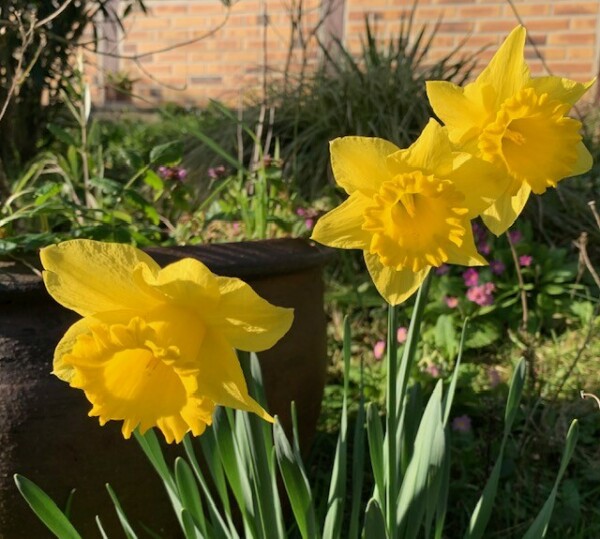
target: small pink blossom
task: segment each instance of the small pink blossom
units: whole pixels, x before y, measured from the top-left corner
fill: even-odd
[[[464,282],[467,287],[472,287],[477,285],[479,281],[479,276],[477,270],[470,268],[463,272],[463,276]]]
[[[207,173],[209,177],[210,178],[214,180],[218,179],[225,175],[226,171],[225,167],[222,165],[220,165],[216,167],[212,167],[208,169]]]
[[[467,433],[471,431],[472,427],[472,423],[471,418],[467,415],[463,415],[454,418],[452,422],[452,429],[457,432]]]
[[[457,297],[451,296],[446,296],[445,298],[445,302],[448,307],[452,309],[456,308],[457,307],[459,302]]]
[[[402,344],[406,342],[408,335],[408,330],[406,327],[402,326],[397,329],[397,339],[398,343]]]
[[[434,378],[439,378],[440,374],[440,371],[439,366],[433,363],[430,363],[426,368],[425,370],[428,374]]]
[[[493,260],[490,262],[490,266],[491,272],[497,275],[501,275],[505,270],[505,265],[502,261],[498,260]]]
[[[314,226],[314,219],[310,218],[306,218],[304,222],[305,222],[305,225],[308,230],[312,230],[312,229]]]
[[[477,247],[479,252],[484,255],[489,255],[491,251],[491,246],[486,242],[480,242],[482,243],[478,243]]]
[[[447,274],[450,270],[450,266],[446,264],[442,264],[442,265],[436,268],[435,273],[439,276]]]
[[[238,221],[234,221],[232,224],[232,229],[235,234],[239,233],[241,229],[240,223]]]
[[[382,340],[378,340],[380,341],[377,341],[373,348],[373,352],[375,359],[380,360],[383,356],[385,352],[386,346],[386,342]]]
[[[160,177],[165,180],[174,180],[183,181],[187,176],[187,171],[184,167],[174,166],[170,167],[162,165],[158,167],[157,171]]]
[[[528,255],[523,255],[519,257],[519,262],[520,266],[525,267],[529,267],[531,264],[533,260],[532,256]]]
[[[522,233],[518,230],[508,231],[508,235],[510,239],[511,243],[515,244],[519,243],[522,239],[523,237]]]
[[[470,287],[467,291],[466,295],[469,300],[481,306],[487,306],[493,304],[493,293],[495,289],[495,285],[492,283],[486,283],[484,284]]]

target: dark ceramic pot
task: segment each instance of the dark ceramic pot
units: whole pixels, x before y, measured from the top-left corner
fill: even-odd
[[[104,485],[108,482],[115,489],[126,512],[134,523],[142,522],[164,537],[178,537],[178,527],[162,485],[134,440],[124,440],[120,433],[120,422],[110,422],[101,429],[96,419],[87,416],[90,406],[80,391],[74,390],[50,374],[53,349],[66,330],[79,317],[55,303],[46,292],[40,279],[25,268],[0,262],[0,539],[24,539],[50,537],[19,495],[12,478],[14,473],[23,474],[41,486],[63,508],[73,487],[77,489],[72,502],[73,522],[84,538],[100,537],[93,519],[99,514],[110,537],[120,537],[118,522]],[[290,425],[290,402],[297,403],[301,442],[305,451],[309,446],[316,428],[326,376],[326,333],[323,299],[322,266],[331,255],[330,251],[303,240],[279,239],[256,242],[148,249],[148,253],[162,265],[187,257],[198,258],[218,275],[239,277],[249,283],[257,293],[273,304],[294,308],[295,316],[291,330],[273,349],[259,354],[270,413],[279,415],[285,427]],[[180,453],[178,446],[169,446],[168,453],[171,458]]]

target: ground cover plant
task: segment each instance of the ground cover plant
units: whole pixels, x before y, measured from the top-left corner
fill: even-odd
[[[496,200],[491,206],[469,200],[468,211],[454,215],[454,225],[462,227],[469,249],[453,251],[445,261],[438,251],[412,254],[410,262],[385,242],[366,274],[355,254],[344,253],[329,271],[332,368],[322,423],[324,433],[305,467],[295,439],[288,440],[281,429],[240,412],[202,406],[202,418],[185,413],[164,419],[158,405],[147,414],[142,404],[127,418],[110,407],[110,391],[93,407],[103,420],[124,419],[124,433],[156,423],[167,439],[183,439],[188,462],[164,463],[153,432],[134,434],[164,482],[185,535],[191,537],[236,537],[239,533],[227,509],[234,499],[242,511],[243,533],[249,537],[357,537],[363,528],[367,537],[435,535],[479,537],[488,523],[486,537],[594,536],[600,525],[595,508],[598,415],[589,402],[578,401],[579,388],[594,392],[598,289],[589,266],[582,273],[568,244],[576,235],[557,237],[561,196],[540,221],[538,211],[497,239],[483,228],[504,232],[521,211],[529,188],[543,190],[538,177],[521,182],[518,205],[498,203],[503,192],[479,196]],[[128,140],[119,126],[90,119],[85,87],[75,78],[63,93],[66,114],[49,129],[56,138],[52,151],[40,155],[16,182],[12,197],[3,204],[3,251],[10,256],[73,236],[143,245],[308,234],[325,243],[365,250],[364,236],[338,208],[323,218],[341,199],[311,182],[303,186],[302,161],[324,167],[325,147],[299,157],[296,142],[316,134],[296,121],[285,120],[295,131],[289,141],[278,132],[267,108],[258,109],[260,121],[239,122],[236,114],[214,103],[216,117],[224,117],[251,142],[232,150],[214,138],[200,118],[189,118],[179,137],[172,111],[164,111],[165,132],[155,125]],[[427,147],[453,152],[439,123],[428,123],[418,145],[411,145],[429,116],[423,85],[428,74],[417,81],[420,110],[411,129],[392,123],[389,133],[373,133],[362,125],[347,128],[352,132],[331,134],[322,124],[323,137],[354,135],[332,147],[335,180],[354,193],[357,166],[350,153],[378,163],[378,172],[394,183],[377,151],[395,155],[398,175],[407,174],[415,185],[421,185],[431,168],[443,181],[467,185],[474,166],[487,177],[509,176],[523,164],[519,159],[494,172],[499,157],[455,156],[460,165],[447,171]],[[347,102],[362,106],[356,89],[366,80],[411,81],[422,53],[409,49],[405,36],[382,55],[368,31],[363,66],[345,55],[337,75],[306,92],[320,105],[308,105],[303,96],[289,102],[318,112],[337,82],[348,85]],[[129,267],[120,273],[160,297],[180,302],[186,266],[160,269],[142,256],[147,268]],[[255,411],[264,418],[260,374],[253,358],[241,357],[250,393],[246,392],[236,361],[228,354],[242,398],[234,401],[213,387],[202,389],[212,402]],[[51,290],[84,316],[99,317],[94,296],[83,308],[52,287],[77,256],[64,266],[52,258],[57,249],[96,249],[138,256],[132,248],[81,241],[42,251]],[[83,340],[70,357],[57,354],[57,374],[97,398]],[[78,536],[61,512],[22,476],[18,487],[34,507],[46,504],[42,518],[63,536]],[[553,182],[592,166],[573,133],[563,102],[558,115],[578,158],[560,154],[570,170],[548,165]],[[211,420],[214,424],[199,439],[199,451],[212,457],[211,472],[219,492],[211,491],[195,460],[194,443],[183,435],[188,429],[197,435]],[[203,184],[193,182],[195,152],[189,151],[190,140],[201,142],[218,155],[212,167],[201,172]],[[157,319],[104,320],[131,336],[156,332]],[[189,270],[201,276],[189,292],[210,303],[214,291],[204,268]],[[394,236],[397,223],[372,210],[367,228],[374,236],[383,230]],[[440,85],[436,89],[452,96],[432,98],[437,115],[451,127],[453,116],[445,117],[444,99],[459,99],[456,87]],[[153,335],[151,349],[172,367],[178,354]],[[555,99],[572,100],[585,90],[581,84],[571,94],[557,83]],[[285,522],[279,498],[289,496],[294,520]],[[124,510],[115,502],[126,535],[136,536]],[[385,210],[387,192],[368,193],[379,210]],[[459,73],[463,65],[443,66],[435,78]],[[368,134],[389,137],[392,141],[361,145]],[[391,258],[406,270],[400,279],[388,270]],[[417,210],[410,192],[401,203],[409,215]],[[424,289],[415,304],[403,302],[423,283]],[[590,239],[598,232],[593,212],[588,213]],[[387,325],[380,293],[392,304]],[[585,186],[596,185],[593,171],[579,181]],[[220,283],[219,293],[228,294],[239,285]],[[355,465],[368,453],[374,468]],[[406,241],[402,246],[410,252],[424,248]],[[257,330],[257,321],[244,321],[242,328]],[[432,282],[423,275],[425,267],[434,267]],[[273,484],[276,473],[283,475],[283,488]],[[491,145],[494,133],[492,128],[484,133]],[[188,371],[184,387],[194,386]],[[523,99],[531,97],[527,80]],[[66,371],[79,369],[76,380]],[[484,268],[479,253],[491,262]],[[346,143],[359,151],[343,151]],[[580,425],[568,428],[576,416]],[[570,230],[582,232],[575,221]]]

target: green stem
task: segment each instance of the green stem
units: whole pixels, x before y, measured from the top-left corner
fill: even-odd
[[[388,309],[387,348],[387,379],[386,406],[387,414],[386,418],[387,464],[387,477],[385,498],[388,533],[390,538],[394,539],[396,535],[396,505],[398,493],[398,480],[396,452],[396,418],[397,414],[396,393],[396,383],[398,367],[397,360],[397,340],[396,336],[397,328],[397,311],[395,306],[389,304]]]

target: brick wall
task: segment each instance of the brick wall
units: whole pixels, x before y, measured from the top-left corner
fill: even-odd
[[[103,54],[90,57],[95,102],[101,103],[108,97],[103,90],[108,72],[125,71],[134,81],[135,104],[152,106],[169,101],[185,104],[202,104],[212,97],[234,103],[243,95],[254,94],[260,95],[264,84],[282,77],[286,67],[290,80],[303,69],[309,69],[319,61],[320,55],[317,39],[327,43],[331,34],[338,35],[352,52],[358,52],[367,16],[381,39],[386,41],[397,35],[401,19],[409,14],[413,0],[303,0],[301,14],[291,13],[285,0],[241,0],[228,10],[217,0],[146,0],[150,14],[135,13],[126,20],[124,33],[107,23],[103,30],[108,40],[103,44]],[[546,72],[541,56],[550,72],[581,81],[596,77],[600,63],[600,2],[569,0],[512,0],[537,49],[528,44],[526,52],[533,72],[540,75]],[[415,14],[414,29],[426,24],[430,29],[439,19],[440,25],[429,56],[433,60],[447,54],[462,43],[464,53],[479,51],[482,66],[518,20],[508,0],[420,0]]]

